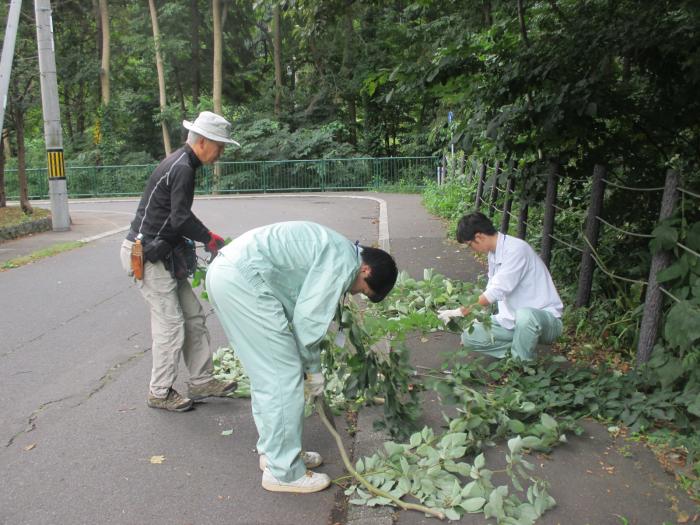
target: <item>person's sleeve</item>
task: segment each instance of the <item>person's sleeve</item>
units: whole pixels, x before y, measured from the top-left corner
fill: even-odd
[[[528,262],[527,253],[520,249],[515,251],[506,258],[494,272],[490,278],[486,288],[482,294],[492,303],[503,300],[517,287],[526,271]]]
[[[306,372],[315,373],[320,372],[320,344],[327,331],[334,316],[342,294],[350,287],[356,274],[359,263],[334,248],[329,247],[321,253],[307,274],[295,305],[292,324]]]
[[[171,201],[170,224],[174,231],[181,235],[206,244],[210,240],[209,229],[191,212],[192,199],[194,192],[194,172],[189,166],[183,165],[175,165],[171,170],[170,176],[171,180]]]

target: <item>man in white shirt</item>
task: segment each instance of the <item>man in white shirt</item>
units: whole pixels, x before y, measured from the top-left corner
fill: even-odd
[[[476,304],[439,312],[440,319],[447,323],[452,318],[465,316],[476,306],[485,307],[497,301],[498,313],[492,316],[492,325],[489,329],[479,322],[475,324],[471,333],[465,331],[462,335],[462,342],[465,347],[498,358],[505,357],[510,350],[511,355],[525,361],[535,359],[535,350],[538,344],[552,344],[561,334],[563,305],[547,268],[540,258],[528,243],[518,238],[497,232],[490,220],[479,211],[463,216],[457,227],[457,241],[466,244],[476,253],[488,253],[488,283]]]

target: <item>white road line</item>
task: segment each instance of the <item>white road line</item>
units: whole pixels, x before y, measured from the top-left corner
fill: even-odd
[[[379,228],[378,243],[380,248],[390,253],[390,241],[389,228],[388,207],[385,200],[375,197],[348,195],[333,195],[326,193],[319,194],[311,193],[306,194],[276,194],[254,195],[212,196],[197,196],[196,200],[224,200],[247,199],[284,198],[290,197],[297,198],[319,198],[317,197],[329,198],[362,199],[376,201],[379,205]],[[80,242],[90,242],[96,240],[128,230],[129,226],[117,229],[80,240]],[[139,201],[139,199],[115,199],[111,200],[91,200],[90,203],[98,203]],[[126,214],[129,212],[105,211],[108,213],[117,213]],[[75,209],[76,212],[83,211],[87,212],[93,210],[81,210]]]

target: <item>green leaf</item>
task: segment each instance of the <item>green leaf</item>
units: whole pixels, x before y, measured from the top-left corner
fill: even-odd
[[[541,417],[541,422],[543,426],[549,430],[554,430],[558,427],[556,420],[547,414],[542,412]]]
[[[453,509],[447,508],[444,512],[445,516],[448,520],[455,521],[459,520],[461,517],[459,513],[458,513]]]
[[[392,441],[384,442],[384,447],[387,453],[388,457],[393,457],[391,456],[403,454],[404,450],[403,446]]]
[[[656,278],[658,283],[663,283],[677,279],[682,277],[688,272],[681,265],[676,263],[671,265],[665,269],[657,273]]]
[[[687,300],[679,303],[674,304],[667,315],[664,330],[664,337],[671,345],[683,349],[689,349],[700,337],[700,309],[696,306],[692,306]]]
[[[698,394],[691,403],[687,405],[687,411],[696,416],[700,417],[700,394]]]
[[[663,224],[656,227],[651,233],[654,237],[650,243],[652,253],[656,253],[662,250],[670,250],[675,247],[678,240],[678,230],[666,224]]]
[[[516,419],[512,419],[508,421],[508,427],[511,432],[515,434],[522,434],[525,430],[525,424],[523,423],[519,420]]]
[[[512,454],[516,454],[520,452],[522,448],[522,439],[519,435],[515,437],[508,440],[508,447],[511,453]]]
[[[481,510],[486,502],[486,499],[482,497],[476,497],[470,498],[465,500],[460,503],[460,506],[468,513],[475,513],[481,511]]]

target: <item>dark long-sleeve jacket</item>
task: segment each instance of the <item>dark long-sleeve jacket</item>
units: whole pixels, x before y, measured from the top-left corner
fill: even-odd
[[[172,244],[177,243],[183,236],[193,240],[205,243],[209,241],[209,230],[191,211],[194,195],[196,169],[202,164],[188,145],[184,145],[166,158],[158,165],[149,178],[142,196],[127,239],[132,240],[140,233],[148,240],[158,237],[162,237]]]

